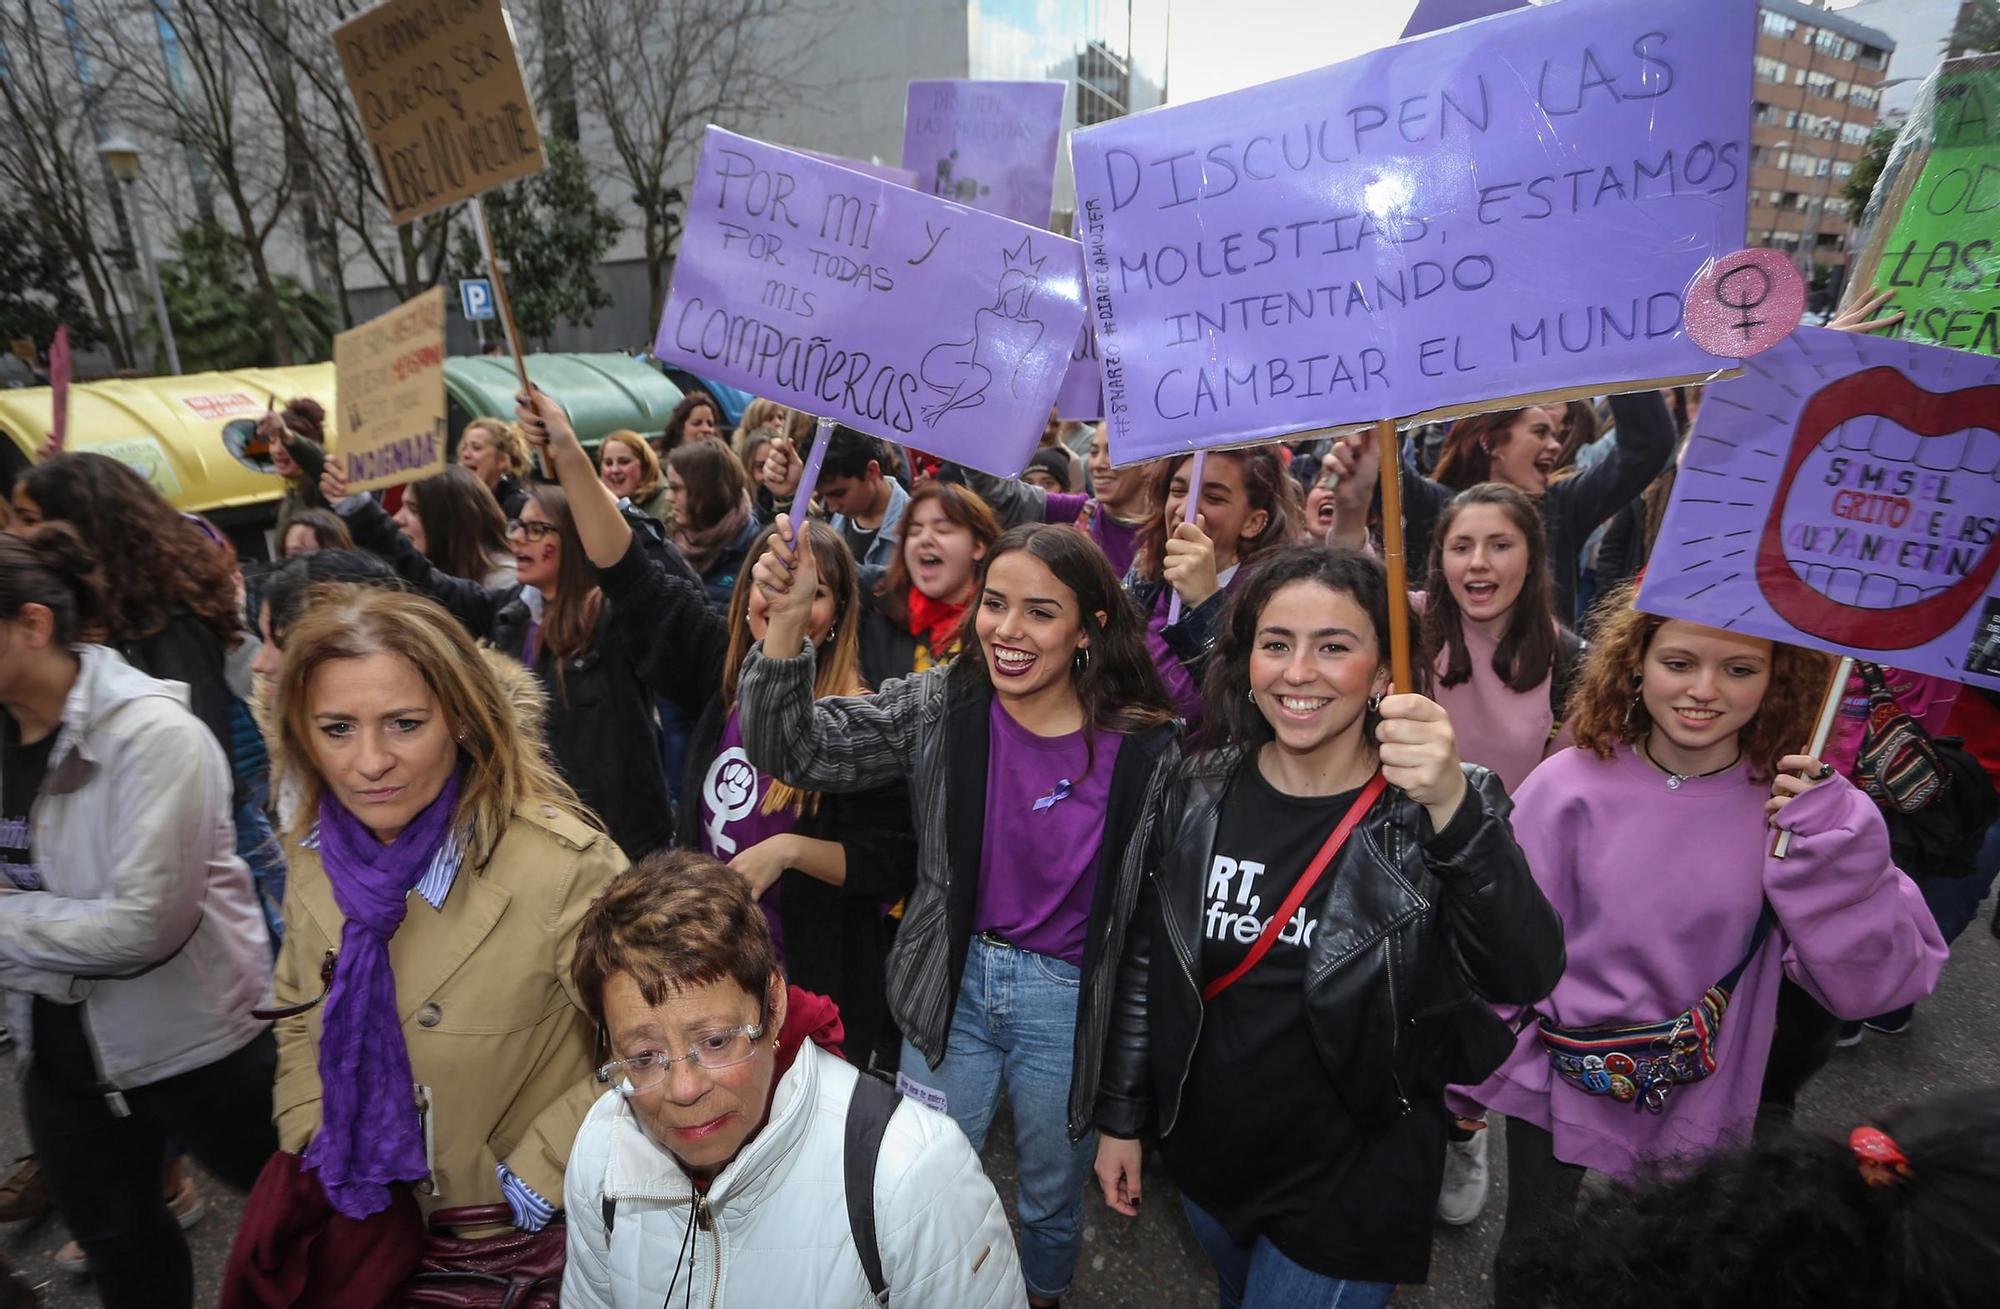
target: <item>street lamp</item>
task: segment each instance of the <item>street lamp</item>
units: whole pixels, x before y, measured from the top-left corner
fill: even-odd
[[[113,137],[100,143],[99,153],[124,192],[128,211],[140,250],[145,273],[150,287],[170,373],[180,375],[181,366],[165,299],[155,263],[148,227],[140,210],[137,184],[141,169],[140,147],[124,137]]]

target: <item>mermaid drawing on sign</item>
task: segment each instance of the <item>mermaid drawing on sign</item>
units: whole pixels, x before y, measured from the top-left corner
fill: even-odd
[[[923,423],[934,428],[947,413],[982,405],[987,387],[996,379],[1002,379],[1010,392],[1018,393],[1019,372],[1046,330],[1041,320],[1029,316],[1029,307],[1039,286],[1046,257],[1033,257],[1030,237],[1025,237],[1016,249],[1003,252],[1003,269],[993,307],[975,311],[968,339],[938,344],[927,351],[918,365],[921,380],[936,399],[922,408]]]

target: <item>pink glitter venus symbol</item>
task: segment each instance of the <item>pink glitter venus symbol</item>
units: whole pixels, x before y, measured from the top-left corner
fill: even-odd
[[[1745,249],[1708,262],[1689,284],[1684,298],[1686,328],[1689,338],[1704,351],[1725,358],[1744,358],[1771,348],[1793,331],[1805,310],[1807,287],[1788,255],[1772,249]]]

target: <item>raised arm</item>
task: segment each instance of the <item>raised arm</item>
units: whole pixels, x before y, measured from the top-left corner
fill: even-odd
[[[531,445],[541,451],[565,493],[577,532],[591,561],[598,569],[611,568],[626,556],[633,534],[619,511],[616,498],[598,476],[562,407],[539,389],[517,395],[516,415]]]
[[[991,507],[1003,528],[1036,523],[1073,523],[1092,498],[1088,495],[1050,491],[1017,479],[1003,478],[968,467],[952,465],[963,479],[965,484]]]
[[[348,494],[347,485],[335,461],[328,461],[321,476],[321,490],[348,527],[358,547],[384,558],[401,577],[443,604],[476,637],[489,638],[499,611],[517,593],[518,587],[488,589],[473,580],[455,577],[440,570],[402,533],[388,514],[367,494]]]
[[[1590,533],[1641,494],[1672,458],[1676,429],[1669,409],[1657,391],[1650,390],[1611,396],[1616,445],[1611,455],[1587,470],[1549,489],[1546,512],[1563,515],[1570,523],[1571,541],[1580,544]]]

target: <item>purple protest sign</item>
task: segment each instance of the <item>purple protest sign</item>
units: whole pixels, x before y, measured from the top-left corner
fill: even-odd
[[[1505,408],[1516,399],[1706,377],[1728,364],[1686,338],[1680,294],[1705,261],[1743,246],[1754,6],[1697,0],[1565,0],[1399,43],[1351,61],[1224,96],[1089,126],[1071,140],[1113,453],[1120,464],[1193,448],[1243,444],[1337,425]]]
[[[1055,405],[1058,417],[1080,421],[1095,421],[1103,417],[1102,389],[1095,335],[1086,319],[1069,359],[1069,363],[1056,397]]]
[[[1076,242],[710,126],[698,163],[674,275],[655,343],[655,356],[732,386],[1001,476],[1018,473],[1035,450],[1082,323],[1079,251]]]
[[[916,174],[907,168],[880,164],[813,150],[799,149],[798,153],[832,164],[859,172],[909,188],[915,188],[917,181]]]
[[[1004,82],[998,81],[935,80],[909,82],[902,163],[917,176],[920,189],[1037,227],[1048,225],[1067,83],[1059,81]]]
[[[1684,454],[1637,604],[1644,610],[1997,689],[2000,681],[2000,362],[1994,357],[1803,326],[1770,350],[1743,361],[1744,376],[1709,387]]]
[[[1406,39],[1525,6],[1527,0],[1420,0],[1401,34]]]

